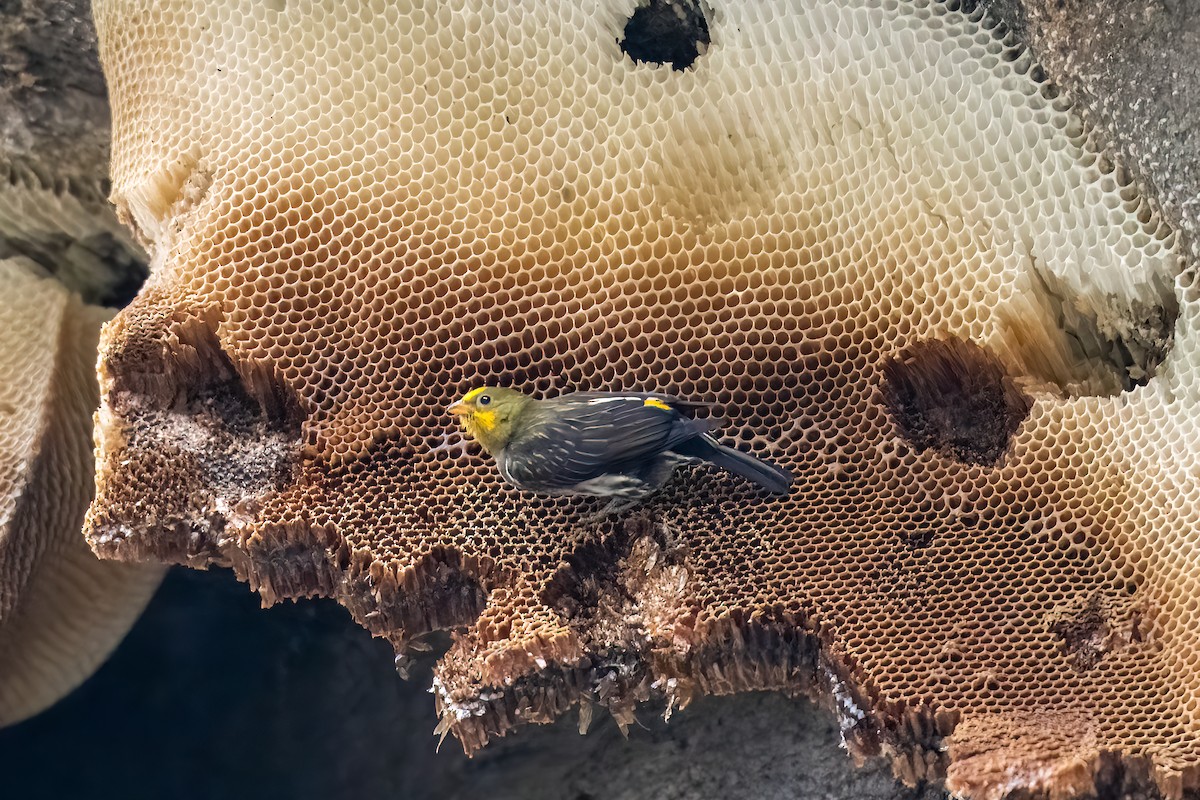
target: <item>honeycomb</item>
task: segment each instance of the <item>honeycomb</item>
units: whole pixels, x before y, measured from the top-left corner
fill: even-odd
[[[161,579],[162,569],[155,566],[101,562],[90,552],[79,531],[91,493],[92,473],[90,418],[98,400],[93,368],[100,325],[112,312],[83,304],[56,281],[36,274],[27,260],[0,260],[0,284],[5,288],[0,303],[0,484],[0,726],[16,722],[42,710],[84,680],[104,660],[138,616]]]
[[[1174,797],[1200,785],[1200,565],[1195,554],[1200,465],[1200,290],[1173,237],[1023,52],[969,5],[920,0],[497,2],[163,2],[152,15],[136,0],[98,0],[95,13],[114,114],[113,202],[153,253],[151,281],[101,336],[98,492],[85,527],[94,549],[111,557],[232,566],[264,599],[333,596],[403,656],[429,630],[454,632],[433,683],[444,736],[452,732],[470,753],[522,723],[550,721],[576,707],[584,729],[598,705],[628,727],[641,700],[681,706],[699,694],[771,689],[810,694],[832,709],[853,754],[887,756],[902,780],[942,779],[963,796],[1082,795],[1116,776]],[[503,483],[490,459],[462,439],[445,407],[472,386],[502,384],[543,396],[578,390],[662,391],[721,405],[725,439],[796,474],[791,495],[770,499],[715,471],[685,470],[652,501],[621,518],[594,519],[599,500],[525,494]]]

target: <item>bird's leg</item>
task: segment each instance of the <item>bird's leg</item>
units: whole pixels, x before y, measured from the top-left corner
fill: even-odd
[[[637,505],[640,499],[612,498],[598,510],[584,517],[583,521],[587,524],[597,523],[602,521],[607,517],[621,513]]]
[[[619,498],[612,498],[598,513],[604,516],[614,515],[619,514],[635,506],[640,502],[640,498],[635,499]]]
[[[572,492],[576,494],[586,494],[606,498],[609,502],[594,514],[587,517],[587,522],[594,522],[611,515],[619,513],[639,503],[656,488],[649,485],[639,476],[618,472],[612,472],[595,477],[574,486]]]

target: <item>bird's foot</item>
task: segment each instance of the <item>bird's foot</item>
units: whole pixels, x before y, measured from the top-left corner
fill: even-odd
[[[587,524],[594,524],[604,521],[606,518],[620,514],[632,508],[638,504],[638,500],[618,499],[611,499],[606,504],[596,511],[583,517],[583,521]]]

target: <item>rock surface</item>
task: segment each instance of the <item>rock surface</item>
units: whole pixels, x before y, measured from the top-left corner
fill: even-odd
[[[1200,68],[1194,55],[1200,51],[1200,1],[1191,0],[984,0],[983,4],[1026,42],[1052,79],[1067,93],[1086,120],[1097,127],[1101,140],[1110,143],[1114,155],[1140,181],[1171,223],[1186,235],[1193,255],[1200,240]]]
[[[120,306],[129,301],[147,275],[145,255],[117,220],[107,200],[110,114],[96,47],[96,38],[87,3],[75,0],[14,0],[0,5],[0,259],[18,256],[28,257],[78,293],[91,305]]]
[[[73,729],[89,744],[110,731],[109,721],[148,696],[141,722],[146,727],[162,727],[162,709],[179,703],[179,677],[188,688],[209,684],[193,726],[178,725],[179,739],[146,736],[146,756],[133,762],[108,759],[98,748],[87,765],[125,789],[123,796],[163,796],[151,787],[169,787],[186,797],[185,788],[218,785],[242,791],[250,785],[288,797],[328,796],[314,790],[342,752],[363,753],[362,766],[346,768],[347,785],[362,787],[365,795],[408,789],[404,796],[475,796],[480,787],[498,787],[498,795],[581,798],[618,796],[729,797],[793,796],[813,789],[824,796],[908,797],[880,770],[853,773],[836,745],[836,729],[806,704],[752,696],[704,701],[649,733],[634,729],[627,744],[600,718],[592,735],[580,740],[569,735],[570,721],[545,730],[529,730],[469,763],[450,751],[430,758],[432,719],[427,696],[393,681],[388,647],[367,640],[338,609],[288,606],[262,615],[239,587],[220,589],[226,578],[178,575],[116,659],[76,696],[50,714],[0,734],[0,755],[10,775],[29,775],[30,797],[63,795],[36,787],[66,787],[77,777],[34,757],[51,740],[68,740]],[[1195,3],[1118,3],[1027,6],[1031,29],[1024,28],[1015,5],[996,2],[1018,30],[1027,30],[1051,77],[1074,92],[1097,125],[1108,126],[1137,175],[1162,191],[1164,213],[1186,231],[1195,231],[1195,198],[1200,196],[1195,149],[1197,68],[1189,38]],[[195,773],[194,745],[203,729],[232,740],[253,736],[270,720],[279,725],[281,750],[249,765],[236,747],[224,756],[209,750],[204,774]],[[329,676],[362,678],[363,696],[354,702],[312,703]],[[736,745],[749,742],[764,765],[762,774],[738,775],[742,787],[730,789],[728,764],[748,754]],[[227,710],[257,702],[268,706],[253,722],[225,716]],[[231,695],[228,675],[246,670],[251,691]],[[223,657],[262,638],[272,645],[265,652]],[[682,765],[699,742],[701,768],[689,774]],[[792,725],[814,738],[779,736]],[[515,792],[531,780],[540,794]],[[811,751],[816,767],[795,757]],[[296,764],[321,764],[316,775]],[[215,696],[229,699],[214,714]],[[554,772],[563,762],[579,769]],[[180,760],[163,759],[164,751],[177,753]],[[214,662],[201,657],[211,647]]]

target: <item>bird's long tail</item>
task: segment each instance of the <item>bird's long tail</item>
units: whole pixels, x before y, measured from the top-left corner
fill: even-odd
[[[773,465],[764,462],[751,455],[723,445],[711,436],[706,434],[674,446],[672,450],[682,455],[701,459],[733,473],[771,492],[784,494],[789,491],[793,478],[789,472]]]

